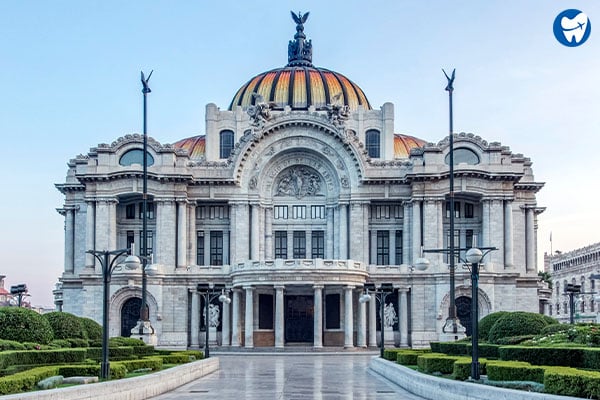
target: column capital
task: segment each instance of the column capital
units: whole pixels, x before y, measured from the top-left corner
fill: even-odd
[[[313,289],[321,289],[321,291],[324,287],[324,285],[319,284],[315,284],[314,286],[313,284]]]
[[[356,285],[345,285],[344,288],[346,290],[351,290],[356,289]]]
[[[274,285],[274,289],[279,291],[280,290],[285,290],[285,285]]]
[[[406,293],[410,291],[410,288],[408,287],[397,287],[397,290],[400,292]]]
[[[241,288],[247,291],[250,291],[255,290],[255,287],[253,286],[244,286]]]
[[[191,203],[189,199],[187,198],[179,197],[181,198],[177,198],[174,200],[178,203],[190,204]]]

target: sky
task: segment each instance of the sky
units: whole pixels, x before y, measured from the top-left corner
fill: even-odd
[[[600,171],[597,140],[600,129],[600,1],[513,0],[345,1],[129,1],[24,0],[0,2],[0,130],[4,149],[0,158],[0,176],[3,186],[0,198],[0,275],[6,275],[5,287],[26,282],[34,305],[53,307],[52,290],[64,267],[64,218],[56,212],[65,200],[53,185],[64,181],[69,159],[88,152],[90,148],[142,130],[142,102],[140,70],[153,71],[148,102],[148,134],[163,144],[204,133],[204,110],[209,102],[225,110],[238,89],[253,75],[287,64],[287,45],[296,30],[289,11],[311,12],[304,30],[313,43],[313,64],[344,74],[363,89],[374,109],[389,101],[395,104],[395,131],[436,143],[448,135],[448,98],[441,69],[456,70],[454,98],[454,132],[472,132],[490,142],[497,141],[532,160],[536,181],[546,183],[538,195],[538,205],[547,209],[538,219],[539,269],[542,254],[552,250],[570,251],[599,241],[600,214],[596,202],[600,194],[596,172]],[[588,15],[592,28],[590,38],[579,47],[566,47],[557,41],[551,28],[558,13],[574,7]]]

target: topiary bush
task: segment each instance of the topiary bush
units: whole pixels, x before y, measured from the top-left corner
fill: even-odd
[[[53,331],[55,339],[67,339],[72,338],[87,339],[87,335],[81,322],[80,318],[72,314],[64,312],[52,312],[42,315],[49,323]]]
[[[572,328],[572,326],[567,324],[552,324],[545,327],[544,327],[540,333],[540,335],[549,335],[562,332],[565,332]]]
[[[53,332],[51,327],[47,320],[41,315],[34,311],[20,307],[0,307],[0,339],[11,340],[21,342],[36,342],[42,344],[47,344],[53,340]]]
[[[134,346],[146,346],[146,344],[142,340],[134,338],[126,337],[111,337],[109,340],[109,347],[113,347]]]
[[[83,317],[79,317],[81,323],[82,323],[84,331],[86,332],[87,338],[91,341],[101,341],[102,337],[102,326],[92,319]]]
[[[542,315],[533,313],[523,312],[511,312],[500,317],[493,325],[488,334],[488,341],[497,344],[500,339],[510,337],[514,337],[526,335],[537,335],[548,325]]]
[[[545,369],[544,367],[534,366],[526,362],[514,361],[495,361],[487,363],[486,368],[488,379],[495,381],[531,381],[541,383],[543,383]]]
[[[16,341],[10,340],[6,340],[0,339],[0,351],[13,350],[25,350],[25,346],[23,344]]]
[[[479,328],[478,333],[480,339],[484,340],[488,340],[489,333],[491,329],[497,320],[506,315],[510,312],[503,311],[499,311],[487,315],[479,320],[478,327]]]

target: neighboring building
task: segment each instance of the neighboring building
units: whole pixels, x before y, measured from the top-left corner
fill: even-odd
[[[499,310],[538,311],[536,253],[537,215],[544,209],[537,207],[536,194],[544,185],[535,181],[529,159],[496,142],[488,142],[472,134],[454,134],[456,209],[448,210],[448,137],[436,144],[394,132],[394,107],[390,102],[374,110],[361,88],[340,73],[313,66],[311,42],[305,40],[301,16],[289,48],[289,64],[251,77],[238,91],[226,111],[210,103],[206,108],[206,134],[181,140],[171,146],[149,138],[149,248],[158,274],[148,277],[148,303],[151,322],[157,333],[159,346],[180,348],[200,346],[204,335],[204,306],[196,289],[198,283],[222,283],[232,288],[230,305],[219,303],[218,340],[224,346],[284,346],[295,342],[318,346],[375,346],[381,326],[375,302],[358,303],[365,282],[392,283],[396,294],[388,297],[395,311],[385,332],[394,332],[389,340],[400,346],[424,346],[440,337],[449,306],[449,276],[446,255],[430,254],[431,265],[427,271],[414,271],[412,266],[423,250],[448,247],[450,211],[456,215],[454,239],[458,247],[495,246],[499,248],[485,257],[480,280],[480,316]],[[133,134],[99,145],[69,161],[66,181],[56,185],[66,199],[59,212],[65,216],[65,269],[56,291],[64,311],[102,320],[102,282],[100,265],[85,250],[116,250],[141,241],[142,136]],[[141,272],[118,268],[113,275],[110,290],[111,335],[128,335],[140,316]],[[470,274],[459,264],[456,273],[456,303],[462,323],[470,330]]]
[[[558,251],[552,255],[544,254],[545,269],[551,276],[553,293],[545,313],[565,323],[570,321],[571,311],[569,297],[565,292],[567,285],[579,285],[580,294],[575,296],[575,307],[573,311],[575,322],[595,322],[599,311],[596,302],[597,293],[600,289],[596,284],[600,284],[600,242],[586,247],[563,253]]]
[[[0,306],[8,306],[9,302],[12,297],[12,296],[9,291],[5,289],[5,284],[4,280],[6,276],[4,275],[0,275]]]

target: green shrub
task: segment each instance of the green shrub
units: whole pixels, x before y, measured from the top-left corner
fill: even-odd
[[[17,341],[0,339],[0,351],[13,350],[25,350],[25,346]]]
[[[501,338],[499,338],[496,342],[497,345],[517,345],[534,338],[534,335],[520,335],[518,336],[513,336]]]
[[[587,348],[583,350],[583,368],[589,369],[600,370],[600,348]]]
[[[50,346],[54,348],[71,348],[71,344],[68,340],[62,339],[56,339],[51,342],[50,341]]]
[[[102,336],[102,326],[92,319],[83,317],[79,317],[81,323],[85,332],[86,332],[87,338],[91,341],[97,341],[101,342]]]
[[[86,349],[55,349],[53,350],[25,351],[7,351],[0,353],[0,369],[3,369],[12,365],[46,365],[68,363],[73,363],[84,362],[86,354]]]
[[[89,344],[89,342],[87,339],[73,338],[68,338],[70,339],[65,339],[71,344],[69,345],[73,348],[87,348]]]
[[[553,334],[561,332],[565,332],[572,328],[572,326],[567,324],[552,324],[545,327],[544,327],[540,333],[540,335],[544,335],[544,336]]]
[[[498,345],[489,344],[485,343],[480,343],[479,346],[479,356],[482,357],[489,359],[496,359],[500,357],[499,354],[499,350],[500,346]],[[469,352],[470,354],[470,349]]]
[[[530,363],[534,365],[559,366],[583,367],[584,363],[584,349],[572,347],[542,347],[520,346],[503,346],[499,348],[500,359],[508,361],[522,361]]]
[[[51,350],[55,348],[56,347],[53,347],[48,344],[40,344],[36,342],[24,342],[22,343],[25,348],[25,350]]]
[[[489,333],[491,329],[497,320],[503,316],[509,314],[509,312],[503,311],[499,311],[487,315],[479,320],[478,327],[478,335],[480,339],[484,340],[488,340]]]
[[[187,351],[176,352],[178,353],[182,353],[188,355],[191,359],[192,357],[196,360],[199,360],[204,359],[204,354],[202,351],[194,350],[185,350]]]
[[[0,339],[11,340],[21,342],[34,342],[42,344],[47,344],[54,338],[52,330],[47,320],[41,315],[34,311],[20,307],[0,307],[0,335]]]
[[[396,348],[387,348],[389,349],[384,349],[383,358],[389,361],[396,361],[396,356],[398,352],[402,351],[402,349]]]
[[[547,393],[569,396],[573,396],[587,398],[598,398],[600,395],[600,372],[592,371],[585,371],[564,367],[551,367],[546,369],[544,376],[544,386]]]
[[[163,358],[159,357],[149,357],[144,359],[132,360],[128,360],[120,361],[119,364],[124,365],[127,369],[128,372],[132,372],[136,370],[146,368],[150,369],[154,371],[161,369],[163,364]]]
[[[100,347],[89,347],[87,348],[86,349],[86,358],[98,361],[102,358],[102,348]]]
[[[430,346],[431,352],[436,353],[442,353],[440,345],[441,342],[430,342],[429,344]]]
[[[80,376],[100,376],[100,365],[96,364],[94,365],[84,364],[79,365],[64,365],[59,367],[58,374],[59,374],[65,377]],[[110,363],[110,379],[120,379],[125,377],[127,373],[127,368],[119,362]]]
[[[489,361],[486,366],[486,371],[488,379],[496,381],[531,381],[540,383],[544,383],[544,373],[545,369],[544,367],[534,366],[526,362],[512,361]]]
[[[497,344],[499,339],[527,335],[538,335],[547,324],[542,315],[533,313],[523,312],[512,312],[500,317],[494,324],[489,332],[488,339],[489,342]]]
[[[149,345],[145,345],[143,346],[136,346],[132,347],[132,351],[134,355],[141,356],[146,356],[155,354],[155,350],[154,346]]]
[[[438,342],[437,346],[438,352],[450,355],[468,355],[469,351],[468,347],[470,347],[470,343],[464,342]]]
[[[43,367],[40,367],[21,372],[8,376],[0,377],[0,395],[5,395],[13,393],[18,393],[33,390],[39,381],[58,374],[58,368],[55,366],[47,366]]]
[[[404,350],[397,353],[397,357],[396,361],[398,364],[405,365],[417,365],[417,357],[425,353],[422,352],[413,350]]]
[[[142,340],[134,338],[124,337],[113,337],[109,339],[109,347],[115,347],[136,346],[146,346],[146,345]]]
[[[471,369],[472,359],[464,357],[455,361],[453,368],[452,377],[457,380],[464,380],[468,379],[471,375]],[[480,374],[485,375],[486,373],[486,365],[488,361],[484,358],[479,358],[480,368]]]
[[[192,361],[190,357],[194,357],[187,354],[184,352],[180,352],[182,353],[173,353],[169,355],[165,355],[157,356],[162,359],[165,364],[183,364]]]
[[[543,319],[545,320],[547,326],[556,325],[560,325],[559,321],[554,318],[547,315],[541,314]]]
[[[49,323],[53,331],[55,339],[65,339],[72,338],[87,339],[87,335],[81,322],[80,318],[72,314],[64,312],[52,312],[42,315]]]
[[[436,353],[427,353],[419,356],[417,360],[417,365],[419,370],[426,373],[430,373],[439,372],[443,374],[451,374],[453,371],[453,365],[455,361],[461,358],[456,356],[449,356],[444,354]]]

